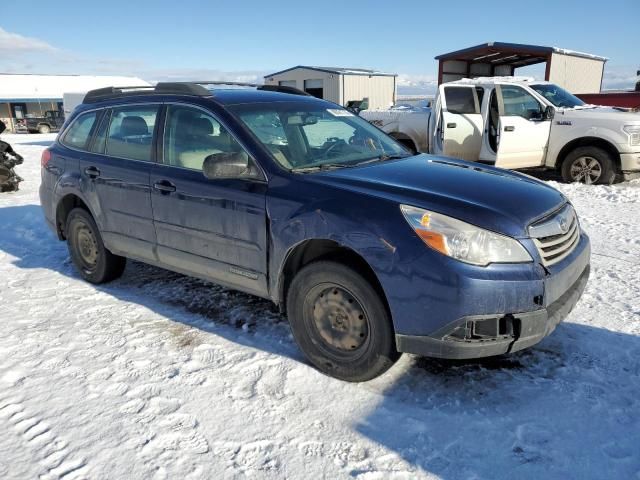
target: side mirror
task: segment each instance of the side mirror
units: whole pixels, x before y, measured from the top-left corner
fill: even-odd
[[[549,120],[553,119],[555,114],[555,109],[551,106],[549,105],[545,108],[544,113],[544,120]]]
[[[250,177],[254,177],[255,173],[251,167],[249,157],[246,152],[223,152],[209,155],[205,159],[203,163],[203,173],[206,178],[211,179],[217,179]]]

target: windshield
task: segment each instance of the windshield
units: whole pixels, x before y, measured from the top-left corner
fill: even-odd
[[[367,161],[382,160],[410,155],[402,146],[366,121],[346,110],[326,103],[303,101],[301,102],[280,102],[234,105],[229,107],[271,153],[274,159],[284,168],[292,170],[309,170],[315,168],[336,168],[352,166]]]
[[[563,108],[571,108],[585,105],[585,103],[577,97],[557,85],[551,84],[533,84],[529,86],[555,106]]]

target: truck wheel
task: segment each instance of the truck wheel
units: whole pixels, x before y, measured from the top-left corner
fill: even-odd
[[[379,295],[369,282],[355,271],[341,264],[329,261],[319,261],[304,267],[294,278],[287,295],[287,312],[293,335],[297,343],[310,362],[322,372],[342,380],[354,382],[367,381],[380,375],[392,366],[400,355],[396,350],[394,332],[389,315]]]
[[[602,149],[595,147],[579,147],[569,153],[565,159],[562,166],[562,177],[567,182],[578,182],[588,184],[612,184],[616,176],[614,162],[609,153]]]
[[[51,128],[47,125],[43,124],[44,125],[39,125],[38,130],[38,132],[42,134],[46,134],[50,133]]]
[[[415,156],[418,152],[416,147],[412,140],[402,139],[400,140],[396,140],[400,143],[411,153]]]
[[[111,281],[121,276],[126,264],[126,258],[114,255],[105,248],[98,228],[93,218],[85,209],[75,208],[68,215],[66,226],[66,234],[68,247],[71,258],[75,266],[83,278],[90,283],[99,284]]]

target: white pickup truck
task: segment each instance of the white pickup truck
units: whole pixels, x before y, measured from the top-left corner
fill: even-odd
[[[433,109],[399,109],[363,111],[360,115],[398,140],[411,150],[494,164],[499,167],[514,169],[541,167],[559,170],[566,181],[593,184],[609,184],[619,177],[629,179],[640,175],[640,115],[623,109],[588,105],[560,87],[550,83],[515,77],[491,77],[487,78],[466,79],[440,85]]]

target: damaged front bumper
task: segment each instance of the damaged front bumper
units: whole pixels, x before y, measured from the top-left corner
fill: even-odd
[[[569,314],[580,298],[586,286],[590,271],[590,248],[587,242],[578,258],[560,272],[545,280],[545,298],[540,309],[526,312],[489,315],[472,315],[463,317],[449,324],[428,336],[396,334],[396,346],[398,351],[430,357],[453,359],[466,359],[486,357],[510,353],[533,346],[555,330],[556,326]]]

